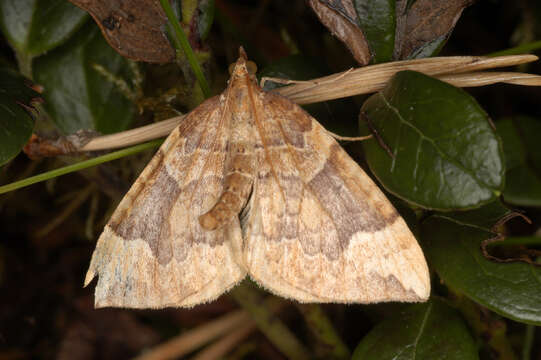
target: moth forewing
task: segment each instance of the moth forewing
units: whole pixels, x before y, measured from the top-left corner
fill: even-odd
[[[265,134],[258,137],[267,141],[255,145],[258,164],[244,244],[244,256],[250,277],[270,290],[283,296],[306,302],[347,302],[368,303],[386,301],[422,301],[428,299],[430,288],[428,270],[422,251],[403,220],[378,188],[364,172],[327,133],[320,124],[297,105],[280,96],[256,89],[255,120],[261,122],[257,128]]]
[[[387,301],[424,301],[429,297],[430,286],[427,266],[422,251],[403,220],[378,188],[363,171],[327,133],[319,123],[295,104],[283,97],[262,90],[247,71],[245,54],[242,50],[228,86],[222,95],[208,100],[191,112],[165,142],[122,201],[99,238],[86,279],[87,285],[97,273],[96,306],[144,307],[190,306],[213,300],[242,279],[247,272],[255,281],[276,294],[303,302],[336,302],[367,303]],[[242,234],[239,220],[242,215]]]
[[[188,115],[185,119],[169,136],[121,202],[106,226],[98,241],[85,282],[90,282],[95,275],[99,276],[96,290],[95,303],[97,307],[109,306],[139,308],[161,308],[171,306],[188,307],[213,300],[245,277],[245,269],[239,263],[242,238],[238,219],[233,218],[225,225],[213,231],[204,230],[197,219],[213,207],[223,191],[229,135],[230,112],[224,109],[229,105],[223,99],[216,97],[206,101]]]

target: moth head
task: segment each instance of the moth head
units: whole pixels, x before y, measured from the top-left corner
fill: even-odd
[[[229,66],[229,72],[232,79],[248,76],[250,79],[255,80],[255,75],[257,71],[257,66],[253,61],[247,60],[247,56],[245,51],[244,51],[243,47],[239,47],[239,57],[237,61]]]

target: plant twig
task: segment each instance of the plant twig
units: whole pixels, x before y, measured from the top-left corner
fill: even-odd
[[[541,75],[503,72],[480,72],[478,71],[496,67],[517,65],[537,60],[535,55],[514,55],[490,58],[486,57],[440,57],[402,61],[368,66],[280,88],[273,90],[300,104],[304,104],[369,93],[382,89],[390,78],[398,71],[407,70],[421,71],[426,74],[437,77],[456,86],[479,86],[502,82],[520,85],[541,86]],[[115,134],[94,138],[78,151],[91,151],[109,149],[127,146],[136,143],[165,136],[182,120],[182,115],[162,122]],[[0,194],[9,191],[57,176],[108,161],[100,159],[114,159],[141,151],[134,148],[129,148],[124,155],[116,157],[106,157],[111,154],[59,169],[6,185],[0,187]],[[176,25],[180,28],[179,24],[175,21]]]
[[[245,282],[234,288],[230,293],[233,297],[245,310],[249,312],[259,329],[287,358],[295,360],[306,360],[311,358],[310,353],[307,348],[303,345],[284,323],[277,318],[265,305],[257,291]]]
[[[478,72],[480,70],[502,66],[515,65],[536,60],[536,56],[530,55],[510,56],[495,58],[463,57],[435,58],[412,60],[382,64],[355,69],[351,69],[345,72],[307,81],[295,82],[290,86],[280,88],[275,91],[295,101],[303,104],[324,101],[337,98],[369,93],[381,90],[396,72],[409,69],[423,72],[436,77],[453,85],[464,87],[482,86],[500,82],[505,82],[520,85],[534,85],[541,86],[541,76],[536,75],[508,72]],[[180,116],[157,123],[115,134],[94,138],[79,151],[91,151],[123,147],[167,135],[184,118]],[[449,74],[450,69],[454,70],[453,74]],[[475,71],[467,73],[463,71]]]
[[[541,86],[541,76],[533,74],[529,74],[512,72],[473,72],[469,73],[444,75],[436,77],[441,80],[449,83],[457,87],[475,87],[488,85],[496,83],[505,83],[529,86]]]
[[[516,55],[495,58],[477,57],[440,57],[392,62],[348,70],[347,76],[343,76],[343,72],[293,85],[278,88],[273,90],[299,104],[305,104],[330,100],[345,97],[375,92],[383,88],[391,77],[399,71],[410,70],[423,72],[428,75],[437,77],[443,75],[476,72],[492,68],[521,64],[537,60],[535,55]],[[465,86],[475,86],[475,82],[473,81]],[[534,85],[529,82],[524,85]],[[541,80],[537,83],[541,84]]]
[[[166,136],[181,122],[184,116],[178,116],[166,120],[129,130],[113,134],[96,137],[90,141],[79,150],[82,152],[119,148],[136,144],[146,141]]]

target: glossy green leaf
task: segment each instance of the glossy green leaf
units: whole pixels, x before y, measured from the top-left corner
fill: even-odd
[[[462,293],[474,301],[505,317],[518,321],[537,325],[541,325],[541,268],[524,263],[500,263],[488,260],[481,253],[480,245],[482,241],[493,237],[494,234],[481,229],[465,225],[458,224],[449,220],[434,216],[423,223],[421,229],[421,238],[424,251],[431,266],[436,271],[443,282],[455,291]]]
[[[373,62],[378,63],[392,60],[395,41],[396,19],[395,0],[355,0],[354,3],[361,29],[362,29],[371,50]]]
[[[97,71],[94,66],[98,64],[115,76],[125,78],[129,77],[127,62],[107,44],[99,30],[93,23],[89,23],[73,38],[63,46],[37,59],[34,65],[34,79],[44,87],[45,108],[56,124],[64,133],[72,133],[82,129],[93,129],[103,133],[110,133],[125,130],[131,122],[134,112],[134,106],[119,90],[111,81]]]
[[[464,322],[458,312],[439,300],[434,299],[426,303],[411,305],[399,314],[384,321],[375,327],[358,345],[353,355],[352,360],[404,360],[427,359],[468,360],[478,359],[478,353],[474,342]]]
[[[537,137],[541,130],[541,123],[535,119],[524,117],[512,118],[503,119],[497,123],[498,132],[503,140],[506,163],[506,185],[503,195],[506,202],[521,206],[541,206],[541,172],[536,171],[535,166],[537,162],[536,157],[540,156],[541,152],[538,145],[531,146],[527,147],[526,142],[530,142],[533,145],[534,137]]]
[[[487,115],[474,99],[464,91],[438,80],[417,72],[405,71],[395,75],[384,90],[370,97],[362,106],[360,124],[362,133],[369,134],[368,125],[372,125],[394,156],[389,155],[375,139],[363,142],[368,163],[373,172],[388,191],[413,204],[430,209],[446,210],[475,208],[494,200],[503,186],[504,176],[503,154],[499,138],[489,123]],[[369,124],[364,120],[369,118]]]
[[[87,13],[73,5],[66,0],[2,0],[0,3],[0,22],[3,32],[13,46],[19,51],[34,56],[41,54],[54,48],[67,40],[85,21],[88,17]]]
[[[29,106],[33,99],[39,97],[38,93],[28,87],[28,80],[13,71],[6,68],[0,68],[0,165],[4,164],[18,154],[29,138],[32,132],[34,125],[34,119],[29,110],[24,108],[21,104]]]
[[[358,107],[349,99],[339,99],[335,100],[305,105],[302,107],[313,116],[329,131],[345,136],[358,136],[357,130],[355,124],[355,117]],[[292,55],[281,59],[267,66],[258,73],[258,77],[271,77],[283,79],[308,80],[330,74],[330,70],[325,67],[325,65],[316,59],[301,55]],[[264,86],[264,90],[269,91],[282,85],[271,81],[267,81]]]

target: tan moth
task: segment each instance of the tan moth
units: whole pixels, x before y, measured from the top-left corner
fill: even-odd
[[[99,238],[85,281],[85,287],[97,274],[99,278],[95,294],[95,307],[110,306],[140,308],[188,307],[214,300],[248,275],[259,284],[275,294],[303,302],[368,303],[391,301],[413,302],[427,300],[430,290],[428,269],[422,251],[404,221],[379,189],[315,119],[288,99],[262,90],[247,70],[243,49],[234,67],[227,89],[220,95],[207,100],[191,112],[169,136],[121,202]]]

